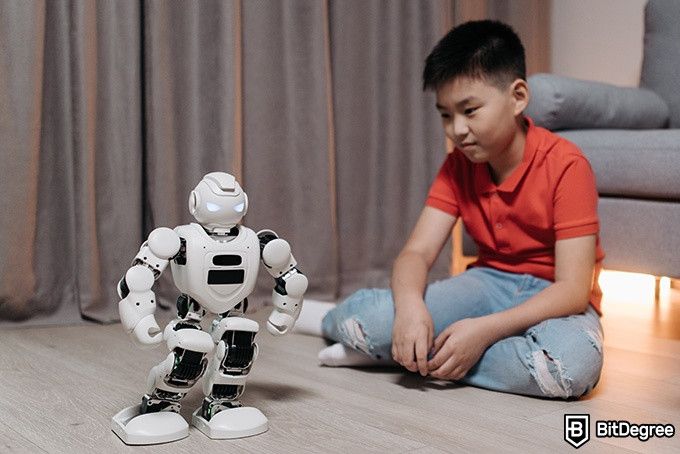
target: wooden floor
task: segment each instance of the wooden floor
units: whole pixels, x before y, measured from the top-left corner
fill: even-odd
[[[574,452],[563,440],[564,413],[590,413],[592,427],[597,419],[623,419],[638,423],[671,423],[680,430],[680,291],[674,290],[655,306],[651,301],[628,303],[610,300],[605,301],[605,363],[602,380],[593,394],[579,401],[567,402],[522,397],[431,381],[397,370],[337,369],[317,366],[316,354],[325,344],[322,339],[295,334],[276,340],[263,331],[258,337],[262,351],[245,392],[244,403],[257,406],[270,418],[270,431],[259,436],[233,441],[212,441],[192,427],[189,438],[167,445],[144,447],[126,447],[110,430],[110,417],[123,407],[139,402],[149,369],[167,355],[162,347],[147,352],[136,349],[118,325],[7,329],[0,331],[0,452],[153,452],[194,453],[228,452],[267,453],[327,452],[331,453],[382,452],[438,453],[443,452]],[[680,452],[680,434],[670,439],[655,439],[644,443],[636,439],[596,439],[592,433],[590,441],[578,452]],[[202,401],[201,389],[194,389],[186,398],[181,412],[186,418]],[[267,313],[260,311],[253,318],[263,320]]]

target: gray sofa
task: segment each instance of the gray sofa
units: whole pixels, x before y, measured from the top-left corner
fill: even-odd
[[[651,0],[645,7],[645,32],[640,87],[651,90],[667,103],[669,114],[668,129],[604,129],[559,131],[559,134],[578,145],[589,159],[595,171],[600,196],[599,211],[601,222],[601,241],[606,254],[605,267],[616,270],[642,272],[659,276],[680,277],[680,149],[680,26],[680,0]]]
[[[538,75],[528,78],[533,100],[526,112],[537,124],[552,130],[578,145],[588,158],[595,172],[600,200],[599,206],[601,242],[606,255],[604,266],[609,269],[680,278],[680,145],[680,25],[680,0],[650,0],[645,7],[645,28],[643,60],[639,88],[625,88],[549,75]],[[464,235],[464,255],[476,255],[476,249],[471,239]]]
[[[650,0],[645,9],[645,28],[643,61],[639,88],[625,88],[546,75],[539,75],[528,78],[533,100],[526,112],[537,124],[551,129],[579,146],[590,161],[595,172],[600,196],[599,209],[602,245],[606,255],[604,266],[609,269],[680,278],[680,146],[680,25],[680,0]],[[465,238],[465,255],[474,255],[476,251],[470,239]]]

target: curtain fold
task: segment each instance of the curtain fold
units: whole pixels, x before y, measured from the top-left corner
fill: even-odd
[[[243,1],[243,80],[244,172],[243,183],[250,200],[250,210],[244,221],[253,229],[269,228],[290,242],[301,270],[309,277],[310,292],[318,297],[332,297],[338,284],[333,265],[334,257],[330,207],[331,189],[328,176],[328,133],[325,67],[324,2],[287,0],[272,2],[265,0]],[[262,272],[257,287],[266,300],[272,289],[271,276]]]
[[[1,31],[3,68],[11,68],[15,73],[2,78],[2,96],[13,96],[3,107],[12,124],[2,123],[3,151],[2,201],[4,214],[1,234],[0,319],[34,319],[34,323],[61,323],[78,321],[82,317],[107,322],[117,320],[117,310],[112,292],[121,272],[121,264],[130,260],[126,242],[135,243],[141,240],[140,158],[141,154],[139,71],[139,15],[136,3],[108,1],[95,3],[82,1],[18,2],[1,2],[3,24]]]
[[[416,221],[431,181],[444,156],[444,141],[432,94],[420,91],[423,60],[457,15],[452,0],[367,2],[359,0],[105,1],[63,0],[23,2],[0,0],[0,169],[0,321],[4,325],[78,322],[83,318],[106,322],[117,320],[116,284],[150,231],[159,226],[171,227],[192,221],[187,208],[188,194],[206,172],[220,170],[238,174],[251,202],[244,224],[253,229],[271,228],[290,242],[299,265],[310,281],[308,297],[335,299],[363,286],[388,286],[391,265]],[[258,308],[267,302],[274,282],[263,270],[250,306]],[[154,289],[165,304],[172,306],[177,294],[168,271]],[[515,9],[495,0],[484,14],[517,16]],[[449,246],[431,274],[433,279],[447,275]],[[536,28],[526,19],[523,27]]]
[[[66,2],[70,9],[71,22],[69,29],[70,75],[69,86],[64,86],[59,102],[71,103],[71,126],[62,128],[59,132],[72,135],[72,163],[73,169],[71,194],[73,198],[72,222],[74,226],[75,282],[82,315],[87,318],[108,322],[118,319],[118,312],[112,292],[121,276],[120,265],[129,261],[140,239],[141,128],[140,53],[140,7],[134,2],[99,1]],[[53,204],[46,215],[51,215]]]
[[[190,192],[206,173],[218,170],[232,172],[234,127],[234,45],[233,26],[234,2],[215,0],[196,2],[155,0],[143,2],[144,52],[143,70],[145,137],[144,149],[145,167],[144,227],[143,231],[144,239],[156,227],[173,227],[194,221],[188,210],[188,197]],[[168,271],[161,276],[154,290],[165,305],[172,307],[178,295]],[[123,273],[126,268],[124,263],[121,268]],[[140,244],[131,244],[137,249]]]
[[[34,242],[37,225],[37,206],[38,180],[36,176],[39,167],[42,112],[43,57],[45,38],[45,3],[2,2],[0,6],[0,114],[0,131],[2,135],[2,152],[0,156],[0,167],[2,174],[0,181],[0,232],[2,236],[0,243],[0,312],[5,318],[22,319],[40,311],[33,299],[36,278],[32,263],[36,248]]]
[[[403,246],[422,208],[428,188],[443,158],[444,142],[433,93],[422,93],[422,68],[425,58],[442,34],[442,21],[447,18],[441,2],[414,2],[410,1],[368,2],[351,0],[331,3],[331,29],[334,106],[336,115],[336,130],[341,266],[344,287],[339,290],[342,295],[354,289],[365,286],[388,286],[392,262]],[[445,259],[434,268],[432,278],[443,277],[446,273]]]

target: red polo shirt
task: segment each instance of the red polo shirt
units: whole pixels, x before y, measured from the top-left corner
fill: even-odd
[[[485,266],[512,273],[527,274],[554,281],[556,240],[598,234],[599,226],[597,211],[598,196],[593,172],[589,163],[577,146],[545,129],[534,125],[528,117],[528,126],[523,161],[500,186],[493,182],[486,163],[476,164],[471,162],[457,149],[448,155],[431,188],[425,204],[462,218],[466,229],[479,248],[479,259],[470,266]],[[597,282],[604,254],[597,236],[596,271],[590,302],[600,313],[601,291]]]

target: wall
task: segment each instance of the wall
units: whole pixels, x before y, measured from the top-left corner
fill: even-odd
[[[643,21],[643,11],[646,0],[552,0],[551,23],[552,32],[551,61],[552,73],[589,80],[596,80],[624,86],[638,86],[642,53]]]

